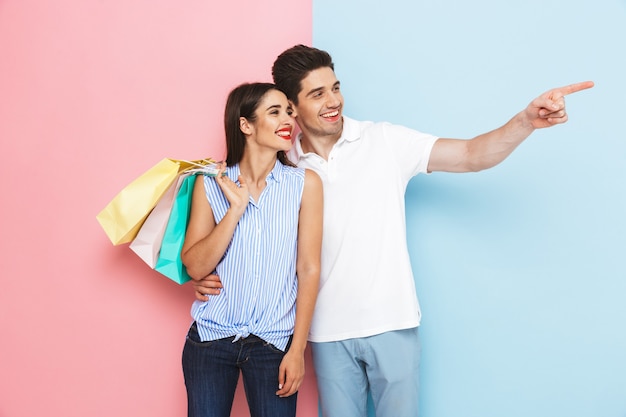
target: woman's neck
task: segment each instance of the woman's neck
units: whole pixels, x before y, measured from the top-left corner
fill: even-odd
[[[266,185],[266,178],[273,169],[277,159],[275,152],[272,156],[255,154],[254,157],[244,153],[243,157],[239,164],[240,174],[245,181],[253,198],[257,200]]]

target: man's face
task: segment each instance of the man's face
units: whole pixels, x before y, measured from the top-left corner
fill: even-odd
[[[298,95],[298,104],[294,106],[296,113],[296,120],[304,136],[308,138],[331,136],[335,140],[339,139],[343,128],[342,111],[344,101],[340,89],[340,84],[331,68],[323,67],[310,72],[301,82],[302,89]]]

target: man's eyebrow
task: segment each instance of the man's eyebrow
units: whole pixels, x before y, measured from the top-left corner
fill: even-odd
[[[323,91],[324,87],[322,86],[315,88],[311,90],[307,93],[307,96],[309,96],[317,92],[322,91]]]
[[[323,91],[325,87],[321,86],[320,86],[309,91],[306,95],[309,96],[319,91]],[[333,85],[333,88],[340,86],[340,81],[336,81]]]

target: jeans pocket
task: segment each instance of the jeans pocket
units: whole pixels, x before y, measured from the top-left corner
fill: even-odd
[[[288,340],[287,344],[284,350],[285,351],[281,350],[274,345],[268,342],[264,341],[264,346],[268,348],[270,350],[274,352],[279,353],[284,355],[289,349],[291,345],[293,337],[293,335],[291,335]]]
[[[199,335],[196,322],[194,322],[191,326],[186,337],[186,341],[194,345],[205,347],[207,347],[211,345],[213,341],[202,341]]]
[[[264,342],[263,345],[265,348],[274,353],[281,354],[279,355],[284,355],[285,353],[285,352],[281,350],[274,345],[268,342]]]

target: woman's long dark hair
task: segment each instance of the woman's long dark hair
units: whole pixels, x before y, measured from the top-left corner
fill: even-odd
[[[226,163],[229,166],[239,163],[243,157],[244,151],[246,144],[246,138],[240,127],[240,118],[243,117],[253,124],[256,119],[255,112],[263,98],[270,90],[275,90],[280,91],[273,83],[245,83],[238,86],[230,92],[226,102],[224,117],[224,122],[227,152]],[[284,151],[277,151],[277,159],[284,165],[295,166],[287,158]]]

